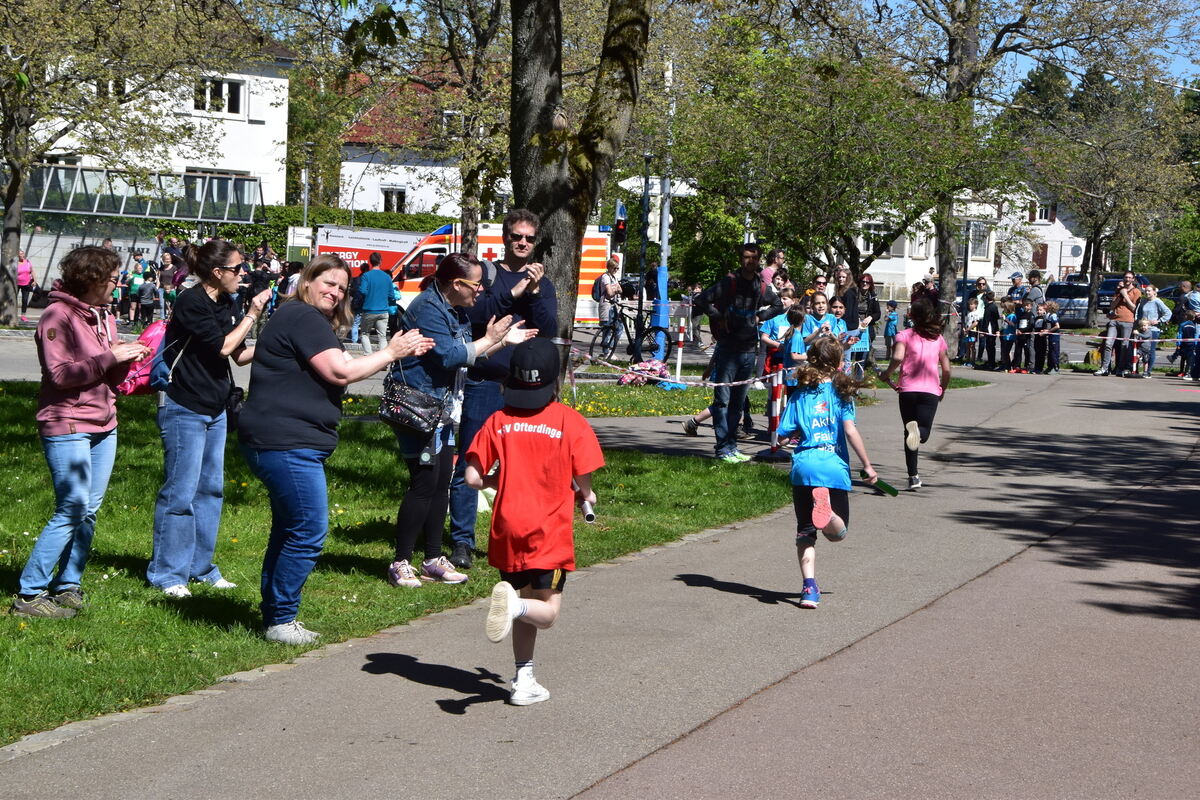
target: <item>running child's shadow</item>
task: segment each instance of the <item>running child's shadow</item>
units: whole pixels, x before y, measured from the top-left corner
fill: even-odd
[[[744,584],[720,580],[707,575],[695,574],[678,574],[674,579],[692,587],[712,588],[719,591],[747,596],[765,604],[791,604],[799,608],[800,593],[787,593],[764,589]]]
[[[474,672],[446,665],[421,663],[415,656],[393,653],[375,653],[366,655],[367,661],[361,669],[369,673],[380,675],[392,674],[418,683],[452,690],[466,696],[461,698],[436,700],[437,705],[445,712],[458,715],[464,715],[470,705],[487,702],[506,701],[510,693],[503,687],[507,684],[501,676],[482,667],[476,667]]]

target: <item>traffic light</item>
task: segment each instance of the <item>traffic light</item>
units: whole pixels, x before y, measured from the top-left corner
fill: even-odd
[[[627,233],[627,223],[625,219],[617,219],[612,231],[612,240],[611,244],[613,249],[620,249],[626,241]]]

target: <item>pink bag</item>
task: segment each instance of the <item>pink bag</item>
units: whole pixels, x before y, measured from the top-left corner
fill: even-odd
[[[154,391],[150,382],[154,362],[158,358],[167,327],[167,323],[161,319],[148,325],[138,337],[138,341],[146,345],[150,350],[150,354],[144,358],[133,362],[126,377],[116,388],[116,392],[121,395],[133,395],[148,394]]]

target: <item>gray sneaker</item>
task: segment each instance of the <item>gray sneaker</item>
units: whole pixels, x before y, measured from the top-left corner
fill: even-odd
[[[44,591],[27,600],[18,595],[13,602],[10,613],[14,616],[32,618],[69,618],[78,614],[76,609],[59,605],[47,592]]]
[[[695,418],[696,417],[687,417],[683,423],[683,432],[689,436],[697,436],[698,434],[699,424]]]
[[[65,608],[73,609],[77,611],[82,610],[84,606],[84,596],[80,587],[70,587],[53,595],[52,599],[58,605]]]
[[[296,619],[289,622],[270,626],[265,629],[264,635],[267,640],[290,645],[303,645],[313,643],[320,637],[319,633],[309,630]]]

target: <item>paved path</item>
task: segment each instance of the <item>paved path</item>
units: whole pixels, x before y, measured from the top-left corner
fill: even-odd
[[[790,509],[581,572],[568,582],[561,623],[543,637],[537,672],[554,697],[540,706],[517,710],[501,703],[512,662],[507,648],[486,643],[479,604],[311,654],[292,667],[243,677],[150,711],[101,719],[79,736],[43,735],[0,752],[0,757],[31,750],[0,765],[3,797],[357,797],[393,792],[426,798],[616,797],[1031,797],[1194,797],[1200,780],[1194,713],[1200,699],[1200,547],[1194,538],[1195,396],[1173,381],[1001,376],[993,387],[954,391],[942,408],[921,468],[927,489],[892,499],[856,492],[850,536],[844,544],[820,546],[821,609],[800,611]],[[596,421],[604,443],[708,454],[711,443],[658,419]],[[893,396],[860,413],[860,423],[881,473],[899,483],[904,473]]]

